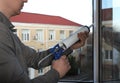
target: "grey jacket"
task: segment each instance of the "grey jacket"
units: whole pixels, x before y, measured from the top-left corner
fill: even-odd
[[[11,23],[1,12],[0,14],[0,83],[57,83],[58,79],[59,81],[59,76],[58,72],[53,69],[52,69],[45,74],[45,75],[37,77],[33,79],[30,79],[28,76],[28,67],[33,67],[31,68],[39,69],[38,64],[39,60],[41,60],[41,59],[49,54],[49,50],[48,50],[38,53],[33,49],[29,48],[29,47],[24,45],[19,39],[16,35],[13,34],[12,30],[14,26]],[[45,59],[47,60],[43,63],[42,64],[43,67],[48,65],[51,64],[53,57],[49,57],[51,58]]]

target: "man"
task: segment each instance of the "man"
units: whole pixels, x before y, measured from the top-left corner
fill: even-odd
[[[17,36],[12,33],[13,26],[9,20],[11,17],[16,15],[20,14],[21,11],[20,11],[23,7],[24,3],[28,1],[26,0],[0,0],[0,83],[57,83],[59,80],[61,78],[67,73],[70,68],[70,66],[67,58],[65,57],[67,56],[62,56],[60,59],[53,61],[53,56],[52,56],[45,61],[42,66],[44,66],[43,67],[51,64],[52,66],[51,70],[46,73],[45,75],[41,76],[39,76],[33,79],[29,79],[28,74],[28,70],[27,72],[28,67],[33,67],[31,68],[39,69],[38,64],[38,63],[41,59],[49,54],[49,49],[45,51],[38,53],[33,49],[30,48],[26,46],[19,40]],[[72,46],[71,49],[75,49],[81,47],[83,44],[84,46],[85,41],[88,36],[88,33],[84,32],[86,33],[79,33],[78,36],[80,38],[81,42],[79,42]]]

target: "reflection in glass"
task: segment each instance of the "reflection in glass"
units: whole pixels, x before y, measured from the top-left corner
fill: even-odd
[[[119,23],[120,21],[119,16],[120,18],[119,14],[120,16],[120,3],[118,4],[117,2],[116,4],[117,0],[109,0],[111,1],[107,0],[108,1],[106,2],[106,0],[102,0],[102,13],[101,18],[102,16],[101,20],[102,18],[102,26],[101,28],[102,32],[101,37],[102,35],[102,46],[101,50],[102,54],[102,76],[101,76],[103,81],[115,80],[119,80],[120,78],[120,64],[119,66],[120,62],[120,23]],[[109,3],[108,5],[110,6],[108,7],[103,6],[106,4],[104,3]],[[117,4],[117,6],[115,5]],[[109,83],[111,83],[110,81]]]
[[[85,46],[82,47],[82,48],[75,50],[71,55],[70,54],[68,58],[69,60],[71,65],[71,69],[70,70],[67,74],[61,81],[78,81],[82,82],[85,81],[90,82],[92,80],[93,82],[93,46],[92,37],[92,33],[90,33],[89,37],[86,42]]]

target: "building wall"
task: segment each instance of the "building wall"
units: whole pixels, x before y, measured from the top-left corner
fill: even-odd
[[[43,48],[43,49],[47,49],[56,44],[60,39],[60,30],[64,30],[65,32],[65,38],[69,36],[69,31],[73,31],[79,27],[77,26],[70,26],[58,25],[54,25],[40,24],[34,24],[20,23],[15,23],[13,24],[17,27],[15,27],[17,30],[17,34],[21,41],[22,41],[22,31],[23,29],[27,29],[30,30],[30,40],[29,41],[25,41],[25,43],[23,40],[23,43],[31,47],[33,47],[37,50]],[[44,36],[43,34],[44,38],[43,42],[40,42],[34,39],[34,38],[36,34],[36,30],[38,30],[39,29],[43,30]],[[53,40],[49,40],[49,30],[53,30],[55,33],[55,39]]]

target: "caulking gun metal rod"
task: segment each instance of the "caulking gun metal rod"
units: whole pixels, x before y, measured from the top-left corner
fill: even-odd
[[[50,54],[42,59],[38,62],[38,66],[46,59],[51,56],[52,56],[52,53],[50,53]]]

